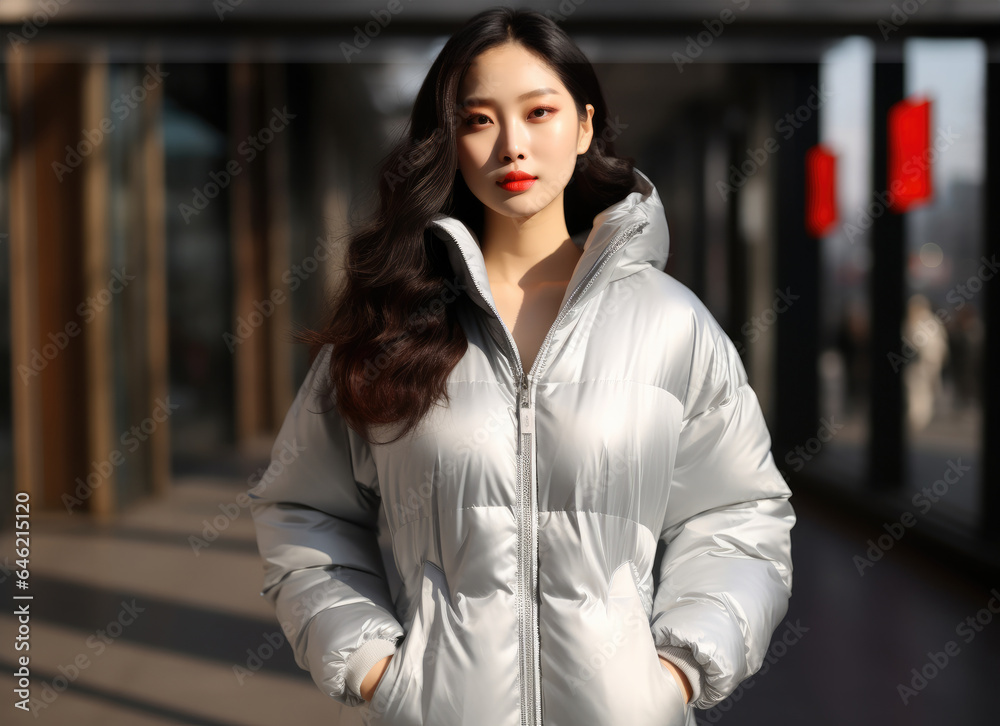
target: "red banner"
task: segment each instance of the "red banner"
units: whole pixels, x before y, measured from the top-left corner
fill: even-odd
[[[805,159],[806,163],[806,225],[808,233],[816,239],[825,236],[838,219],[836,188],[836,156],[829,148],[820,144],[812,147],[807,151]]]
[[[894,212],[902,212],[929,200],[932,194],[931,174],[930,127],[931,100],[922,97],[904,99],[893,105],[888,112],[888,190],[891,196],[890,207]]]

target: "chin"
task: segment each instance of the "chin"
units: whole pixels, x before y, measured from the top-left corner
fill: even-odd
[[[513,218],[516,217],[529,217],[543,210],[546,206],[540,206],[534,203],[526,204],[522,202],[515,201],[512,203],[504,203],[493,207],[494,211],[505,216]]]

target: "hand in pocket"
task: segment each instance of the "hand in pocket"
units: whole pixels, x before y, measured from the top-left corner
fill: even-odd
[[[659,657],[660,662],[670,674],[678,683],[684,696],[685,704],[689,703],[692,695],[692,689],[689,681],[683,671],[662,656]]]
[[[378,661],[364,677],[360,686],[360,693],[362,698],[366,701],[370,701],[384,674],[393,655],[389,655]]]

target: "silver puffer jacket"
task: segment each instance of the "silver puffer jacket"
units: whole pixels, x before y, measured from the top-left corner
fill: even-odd
[[[268,472],[252,491],[252,511],[265,572],[262,594],[273,606],[298,662],[341,711],[339,723],[445,726],[691,726],[695,708],[710,709],[760,668],[773,633],[786,614],[792,583],[790,490],[773,461],[769,431],[735,346],[697,296],[664,271],[670,242],[662,203],[649,178],[637,170],[633,192],[595,217],[592,230],[573,239],[584,248],[555,319],[527,377],[510,333],[496,311],[478,242],[463,222],[439,214],[432,231],[446,244],[456,278],[440,304],[456,304],[469,346],[447,382],[451,405],[435,405],[415,430],[394,444],[368,444],[317,396],[317,387],[328,381],[329,345],[316,358],[277,436]],[[393,654],[369,704],[358,695],[362,679],[380,659]],[[680,667],[693,686],[691,703],[658,654]],[[377,441],[388,441],[399,429],[374,428]],[[372,385],[378,385],[379,357],[370,366]]]

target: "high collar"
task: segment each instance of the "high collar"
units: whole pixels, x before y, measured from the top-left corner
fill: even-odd
[[[576,307],[612,281],[625,277],[650,266],[661,271],[665,269],[669,251],[669,233],[663,205],[653,184],[644,173],[634,168],[635,180],[632,191],[624,198],[596,215],[591,230],[572,236],[572,241],[583,249],[560,304],[560,310],[571,295],[576,294],[571,307]],[[437,236],[446,243],[452,268],[473,301],[495,316],[496,309],[479,240],[466,224],[454,217],[441,214],[432,219],[429,225]]]

